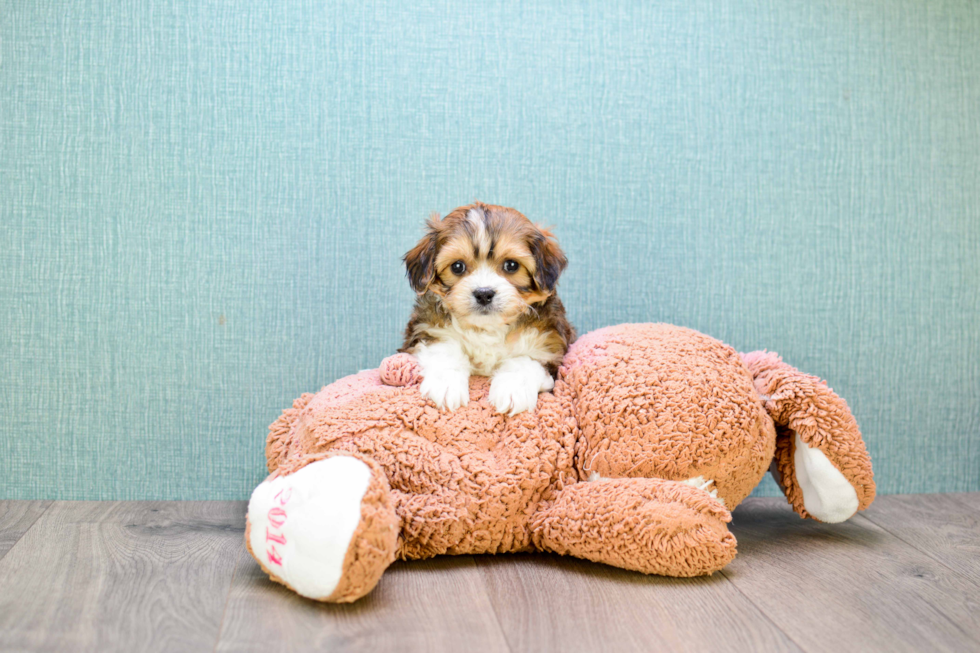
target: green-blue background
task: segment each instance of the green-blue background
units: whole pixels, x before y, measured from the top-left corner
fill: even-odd
[[[665,321],[697,328],[745,350],[769,347],[848,398],[872,453],[882,492],[980,491],[980,3],[909,0],[688,2],[454,3],[98,1],[0,2],[0,498],[244,498],[262,477],[265,428],[297,395],[377,362],[396,348],[412,299],[398,259],[415,242],[424,217],[476,199],[518,207],[533,219],[554,225],[572,263],[560,287],[573,320],[582,331],[622,321]]]

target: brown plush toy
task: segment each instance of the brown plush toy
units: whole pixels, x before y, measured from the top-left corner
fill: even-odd
[[[249,504],[246,540],[249,550],[271,578],[314,600],[351,602],[370,592],[392,560],[425,558],[437,555],[542,551],[571,555],[645,573],[679,576],[707,575],[724,567],[736,554],[736,540],[727,528],[731,510],[749,494],[769,468],[800,516],[839,523],[870,504],[876,493],[869,456],[847,404],[819,379],[799,372],[769,352],[743,354],[699,332],[663,324],[631,324],[599,329],[578,339],[567,353],[552,392],[540,395],[536,410],[506,417],[487,401],[488,379],[471,377],[469,404],[453,412],[440,411],[420,394],[416,360],[405,353],[390,357],[377,369],[349,376],[299,399],[271,426],[266,451],[271,476],[255,489]]]

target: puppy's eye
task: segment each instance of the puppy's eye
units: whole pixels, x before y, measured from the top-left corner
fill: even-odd
[[[455,261],[451,266],[451,270],[453,274],[458,276],[463,274],[466,269],[466,264],[462,261]]]
[[[516,272],[519,268],[519,264],[515,261],[509,259],[503,262],[503,268],[504,272],[511,274]]]

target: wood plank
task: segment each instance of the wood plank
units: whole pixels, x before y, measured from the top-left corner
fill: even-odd
[[[645,576],[579,560],[543,555],[452,557],[393,565],[373,594],[352,605],[326,605],[308,601],[269,581],[243,549],[244,503],[132,503],[0,502],[0,650],[210,650],[216,643],[222,650],[489,650],[798,650],[796,644],[806,650],[967,650],[980,648],[980,494],[965,495],[880,497],[868,512],[843,525],[825,525],[799,519],[781,499],[751,499],[736,511],[733,529],[739,539],[740,556],[721,574],[701,579],[671,579]]]
[[[7,553],[50,505],[52,501],[28,501],[0,500],[0,560]]]
[[[136,503],[54,502],[0,563],[0,649],[78,651],[95,650],[182,651],[211,650],[216,640],[238,552],[243,548],[245,502],[142,502]]]
[[[582,560],[545,554],[477,557],[478,565],[483,569],[493,605],[512,650],[527,651],[795,651],[800,649],[743,596],[720,573],[709,577],[684,579],[649,576]]]
[[[305,599],[269,579],[246,552],[239,561],[217,651],[304,651],[315,650],[344,651],[423,651],[436,653],[442,651],[507,651],[508,647],[490,605],[482,575],[470,556],[442,557],[425,561],[397,562],[388,569],[373,592],[353,604],[326,604]]]
[[[980,512],[959,501],[952,495],[893,495],[879,497],[862,515],[882,528],[927,555],[974,582],[980,585]]]
[[[942,496],[947,496],[962,504],[971,508],[976,511],[980,512],[980,492],[975,492],[971,493],[956,493],[944,495]]]
[[[739,541],[740,555],[722,573],[796,643],[808,651],[876,650],[887,651],[946,650],[953,651],[976,650],[980,643],[980,587],[859,515],[842,524],[829,525],[800,519],[782,499],[749,499],[735,511],[732,529]]]

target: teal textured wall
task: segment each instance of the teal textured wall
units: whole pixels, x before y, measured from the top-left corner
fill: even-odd
[[[694,327],[746,350],[768,347],[845,395],[864,430],[882,492],[980,491],[980,3],[885,0],[842,2],[791,1],[506,3],[494,8],[446,2],[177,2],[139,1],[0,2],[0,498],[244,498],[262,477],[265,428],[297,395],[377,362],[396,348],[412,299],[398,259],[415,242],[424,217],[476,199],[513,206],[555,228],[572,262],[560,290],[580,331],[623,321],[664,321]]]

